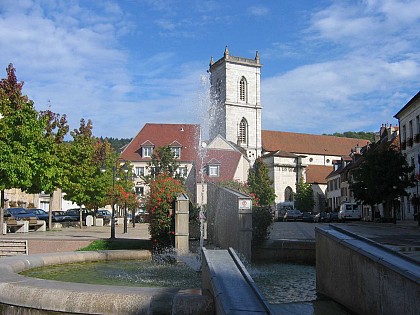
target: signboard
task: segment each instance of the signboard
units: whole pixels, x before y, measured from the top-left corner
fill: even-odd
[[[239,209],[242,210],[248,209],[248,210],[252,209],[252,203],[251,199],[239,199]]]

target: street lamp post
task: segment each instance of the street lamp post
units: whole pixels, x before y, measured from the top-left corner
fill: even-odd
[[[125,200],[124,205],[124,217],[123,232],[125,235],[128,231],[127,222],[127,203]],[[125,180],[128,181],[128,169],[126,164],[124,164],[123,169],[123,170],[125,174]]]
[[[115,181],[118,181],[119,179],[117,176],[117,168],[118,167],[114,166],[112,168],[112,204],[111,223],[111,234],[110,238],[113,239],[117,238],[116,237],[115,226]],[[101,169],[102,174],[103,173],[107,171],[106,170],[103,166]]]

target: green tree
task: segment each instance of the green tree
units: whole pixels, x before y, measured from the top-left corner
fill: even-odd
[[[268,174],[268,170],[266,166],[260,157],[255,162],[254,167],[249,170],[248,174],[248,178],[247,182],[251,192],[255,194],[259,201],[259,205],[264,206],[269,206],[274,204],[276,196],[274,190],[272,186],[273,182],[270,178]]]
[[[301,178],[299,182],[296,185],[296,194],[294,195],[295,199],[295,207],[300,210],[303,211],[312,211],[314,205],[314,201],[312,185],[309,183],[304,182],[303,178]]]
[[[131,138],[121,138],[121,139],[110,137],[103,138],[101,137],[100,139],[102,143],[103,142],[107,141],[115,151],[116,152],[120,152],[123,147],[129,143],[133,139]]]
[[[43,157],[40,152],[44,151],[43,135],[44,131],[44,122],[39,117],[37,112],[34,108],[33,102],[26,96],[22,94],[23,82],[18,82],[15,73],[15,69],[11,63],[7,68],[7,78],[0,80],[0,186],[1,194],[0,227],[3,223],[4,199],[4,189],[19,188],[25,191],[31,186],[40,168],[40,162]]]
[[[97,153],[98,146],[97,145],[98,140],[92,135],[92,123],[89,119],[87,124],[84,119],[81,119],[79,129],[75,129],[70,133],[74,140],[68,143],[66,154],[66,167],[64,171],[64,175],[63,190],[66,194],[65,198],[77,204],[80,209],[80,227],[82,227],[82,205],[90,203],[99,190],[95,189],[103,176],[100,170],[100,160]]]
[[[406,159],[395,146],[382,144],[367,151],[361,158],[359,167],[354,169],[351,173],[350,181],[350,188],[354,195],[355,199],[371,206],[383,203],[386,217],[391,217],[391,205],[393,200],[398,196],[403,196],[407,195],[405,188],[415,186],[415,180],[412,174],[415,166],[409,166]]]
[[[160,174],[166,174],[174,178],[181,179],[181,178],[176,171],[179,166],[179,164],[176,159],[174,153],[169,146],[163,146],[165,147],[160,147],[155,150],[151,157],[151,162],[148,163],[148,167],[151,169],[150,175],[145,176],[144,178],[146,182],[150,182],[153,179]]]
[[[341,137],[352,138],[368,140],[372,142],[376,141],[375,140],[375,132],[367,132],[361,131],[357,132],[351,131],[345,131],[347,132],[339,133],[338,132],[331,134],[327,134],[337,137]]]
[[[96,217],[96,213],[99,208],[111,204],[109,196],[113,193],[112,191],[113,181],[115,182],[119,175],[112,171],[112,169],[117,167],[118,155],[107,140],[103,141],[95,138],[93,140],[93,158],[92,162],[96,170],[94,173],[94,181],[92,184],[91,189],[87,191],[88,196],[88,200],[85,204],[86,207],[94,210],[94,214]],[[99,173],[96,171],[99,170]]]
[[[40,140],[40,144],[38,147],[39,161],[38,166],[34,171],[34,177],[32,181],[32,185],[26,189],[27,192],[35,194],[43,192],[50,194],[50,200],[52,200],[53,193],[57,188],[61,188],[63,182],[64,164],[64,138],[69,129],[65,115],[61,116],[49,110],[39,112],[39,118],[44,124],[44,131],[43,136]],[[52,210],[50,206],[48,227],[52,227]]]

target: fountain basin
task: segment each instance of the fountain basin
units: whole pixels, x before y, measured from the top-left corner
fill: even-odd
[[[107,260],[136,259],[151,259],[150,251],[115,250],[109,251],[75,252],[41,254],[25,256],[17,256],[0,259],[0,303],[8,305],[44,311],[53,311],[71,314],[194,314],[213,314],[213,302],[211,297],[201,294],[201,289],[180,290],[176,288],[154,288],[95,285],[64,282],[26,277],[18,274],[18,273],[28,269],[52,265]]]

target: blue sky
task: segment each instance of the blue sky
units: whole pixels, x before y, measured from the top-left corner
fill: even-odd
[[[35,103],[36,110],[44,110],[49,107],[55,112],[67,115],[72,130],[77,127],[81,118],[92,119],[96,136],[134,137],[146,122],[175,123],[202,123],[206,121],[205,115],[208,65],[211,55],[216,60],[222,57],[226,44],[231,55],[252,58],[258,49],[263,66],[261,74],[263,117],[263,129],[319,134],[349,131],[378,131],[382,123],[397,123],[393,116],[420,90],[420,0],[317,1],[313,0],[243,0],[239,1],[217,0],[144,0],[108,1],[0,0],[0,77],[5,78],[7,64],[14,63],[18,79],[25,82],[24,91]]]

